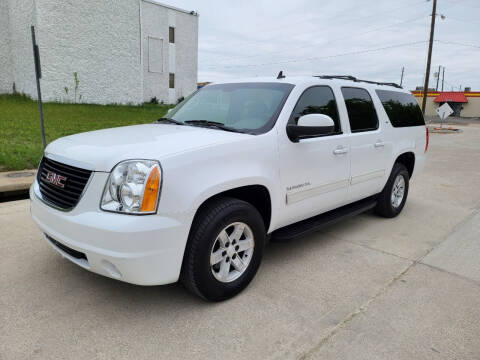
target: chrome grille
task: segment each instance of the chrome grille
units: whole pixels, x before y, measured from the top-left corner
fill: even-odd
[[[43,157],[38,170],[37,179],[42,197],[45,201],[59,208],[66,210],[72,209],[78,203],[91,175],[92,171],[79,168],[68,165]]]

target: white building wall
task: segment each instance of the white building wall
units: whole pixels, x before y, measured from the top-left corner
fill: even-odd
[[[168,58],[169,54],[168,47],[169,38],[168,29],[168,9],[157,5],[150,2],[141,0],[142,38],[143,68],[143,101],[149,101],[155,96],[159,101],[168,102],[168,78],[169,70]],[[161,53],[161,58],[152,58],[153,48],[161,45],[161,49],[156,49],[155,53]],[[161,62],[161,66],[158,65],[153,68],[152,64]]]
[[[7,1],[0,1],[0,93],[7,93],[12,91],[13,81],[13,70],[12,65],[10,41],[9,22],[8,20],[9,16],[9,7]]]
[[[174,44],[169,42],[168,47],[168,66],[169,78],[171,73],[177,75],[176,62],[176,48],[177,36],[175,36],[175,40]],[[175,75],[174,84],[174,88],[171,88],[169,82],[168,95],[168,103],[172,104],[176,103],[177,96],[176,95],[176,91],[178,87],[176,76]],[[168,28],[173,27],[175,30],[175,35],[177,31],[176,22],[176,12],[172,10],[168,10]]]
[[[176,55],[175,84],[176,100],[182,97],[186,97],[197,89],[198,49],[198,23],[199,17],[190,15],[185,13],[177,13],[176,20]]]
[[[143,101],[149,101],[154,97],[166,103],[176,103],[179,98],[187,96],[196,90],[197,74],[198,28],[198,15],[167,7],[161,6],[149,0],[141,0],[143,71]],[[149,66],[151,54],[150,55],[152,39],[158,44],[162,43],[162,69],[153,69]],[[169,26],[175,27],[175,44],[169,43]],[[169,73],[175,73],[175,89],[169,89]]]
[[[32,0],[8,0],[8,24],[10,41],[11,69],[9,77],[14,82],[18,92],[24,93],[36,98],[35,72],[34,65],[30,25],[36,26],[37,22],[35,2]],[[8,91],[12,91],[11,85]],[[0,19],[3,23],[4,19]]]
[[[117,1],[113,0],[91,1],[65,0],[59,2],[55,0],[37,0],[37,17],[39,21],[39,40],[42,63],[42,90],[46,100],[57,101],[74,101],[74,72],[78,73],[79,83],[77,93],[77,101],[89,103],[141,103],[142,97],[140,64],[141,64],[139,35],[140,37],[139,6],[138,0],[129,0]],[[67,95],[65,87],[69,89]]]
[[[95,0],[89,1],[67,0],[0,0],[0,92],[11,92],[14,81],[18,92],[23,92],[36,99],[36,92],[30,26],[35,24],[40,51],[42,70],[42,93],[44,100],[74,102],[74,72],[78,73],[79,82],[76,101],[88,103],[141,103],[155,97],[166,102],[188,95],[196,89],[198,37],[198,16],[144,0]],[[172,52],[168,42],[168,24],[173,22],[176,28],[176,43]],[[158,51],[155,56],[161,61],[149,64],[149,37]],[[169,98],[169,73],[171,67],[175,73],[175,89]]]

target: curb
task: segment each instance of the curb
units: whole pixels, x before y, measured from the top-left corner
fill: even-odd
[[[29,188],[34,181],[36,176],[36,169],[27,169],[22,171],[0,172],[0,201],[3,200],[7,201],[11,198],[16,198],[23,195],[28,195]]]

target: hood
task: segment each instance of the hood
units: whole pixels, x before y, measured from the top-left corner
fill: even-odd
[[[61,138],[49,144],[45,152],[52,159],[82,168],[97,171],[110,172],[117,163],[129,159],[151,159],[160,160],[171,155],[227,142],[234,142],[253,136],[250,135],[200,127],[165,124],[146,124],[140,125],[106,129],[97,131],[82,133]]]

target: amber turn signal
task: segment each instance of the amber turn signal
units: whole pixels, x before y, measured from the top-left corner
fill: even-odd
[[[157,203],[160,184],[160,171],[158,166],[154,166],[151,171],[148,177],[145,187],[144,193],[141,210],[143,212],[152,212],[156,210]]]

